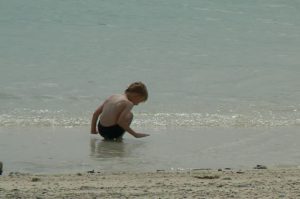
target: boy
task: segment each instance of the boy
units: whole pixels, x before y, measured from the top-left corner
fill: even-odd
[[[124,94],[116,94],[111,96],[107,99],[104,102],[99,108],[97,108],[93,115],[91,125],[91,133],[95,134],[99,133],[105,140],[120,140],[125,132],[126,131],[130,134],[137,138],[149,136],[149,134],[139,133],[135,132],[130,126],[133,116],[131,110],[133,106],[146,101],[148,97],[147,87],[141,82],[134,82],[125,90]],[[98,118],[99,120],[98,125],[97,124]],[[97,125],[99,130],[97,132]]]

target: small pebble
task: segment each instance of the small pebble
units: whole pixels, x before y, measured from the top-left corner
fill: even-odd
[[[35,177],[31,179],[32,182],[36,182],[40,181],[40,178]]]
[[[253,168],[256,169],[267,169],[267,167],[263,165],[257,165]]]
[[[165,170],[158,169],[158,170],[155,171],[157,172],[164,172]]]
[[[217,175],[213,175],[211,176],[193,176],[194,178],[203,179],[217,179],[221,177]]]

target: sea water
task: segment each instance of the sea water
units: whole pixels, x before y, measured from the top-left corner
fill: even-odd
[[[24,136],[36,128],[62,128],[85,129],[88,134],[92,112],[112,93],[122,93],[131,82],[142,81],[147,85],[149,92],[149,101],[134,108],[134,128],[152,132],[156,129],[227,128],[239,129],[243,132],[250,128],[288,128],[299,129],[300,123],[300,65],[300,12],[300,5],[297,1],[269,0],[166,0],[162,1],[152,0],[90,0],[84,1],[62,0],[28,1],[12,0],[8,1],[0,0],[0,129],[25,128]],[[8,149],[0,145],[2,152]],[[0,139],[5,140],[3,132]],[[154,141],[153,146],[160,144]]]

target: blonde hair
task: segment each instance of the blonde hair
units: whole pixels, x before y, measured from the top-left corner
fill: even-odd
[[[141,95],[143,97],[145,102],[148,98],[148,93],[147,88],[144,83],[140,82],[135,82],[131,84],[130,84],[126,90],[125,89],[125,93],[135,93]]]

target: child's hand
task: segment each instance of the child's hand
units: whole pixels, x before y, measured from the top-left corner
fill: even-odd
[[[140,138],[150,136],[149,134],[139,133],[137,133],[136,136],[136,138]]]
[[[91,131],[91,134],[98,134],[98,132],[96,131]]]

